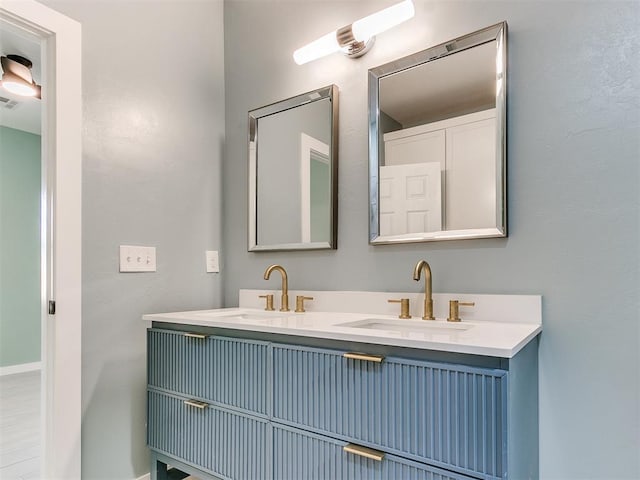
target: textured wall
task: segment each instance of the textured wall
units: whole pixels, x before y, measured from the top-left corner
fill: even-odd
[[[145,443],[145,327],[140,317],[143,313],[217,307],[221,302],[221,276],[205,273],[205,250],[220,248],[220,175],[224,130],[223,43],[223,4],[219,1],[49,1],[45,4],[82,23],[83,41],[83,273],[82,392],[83,397],[82,478],[131,479],[150,471]],[[118,246],[124,244],[157,246],[157,273],[118,274]]]
[[[0,126],[0,331],[0,367],[36,362],[40,361],[40,203],[41,179],[41,139],[39,135]]]
[[[432,264],[435,292],[518,293],[543,294],[543,331],[540,347],[540,425],[541,477],[547,479],[633,479],[640,477],[638,450],[640,435],[639,227],[640,73],[637,55],[640,48],[640,4],[636,2],[564,2],[416,1],[416,17],[404,25],[379,36],[373,50],[357,61],[334,55],[300,67],[290,58],[293,50],[326,33],[393,2],[285,1],[226,1],[225,10],[226,149],[223,171],[224,305],[237,305],[239,288],[278,288],[276,280],[265,282],[261,275],[269,263],[282,263],[289,271],[291,288],[396,291],[421,288],[410,279],[414,263],[423,257]],[[510,238],[376,247],[368,245],[367,138],[367,69],[502,20],[509,22],[508,178]],[[246,251],[247,110],[332,83],[340,88],[339,250],[312,252],[250,253]]]

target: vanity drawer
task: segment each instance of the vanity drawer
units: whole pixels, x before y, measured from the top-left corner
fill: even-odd
[[[270,387],[269,346],[267,342],[249,341],[233,338],[190,334],[186,332],[156,329],[149,329],[147,338],[148,342],[148,386],[226,406],[232,407],[264,415],[269,415],[269,391]]]
[[[274,480],[341,480],[386,480],[390,479],[415,480],[470,480],[468,477],[385,453],[380,460],[365,457],[361,454],[345,451],[346,442],[289,427],[273,424]],[[352,451],[363,450],[357,446],[350,445]]]
[[[185,398],[148,390],[148,420],[147,443],[150,448],[160,453],[174,457],[192,466],[224,478],[253,480],[270,478],[269,469],[271,453],[268,440],[270,429],[269,423],[265,420],[204,404],[200,405]],[[193,403],[187,405],[185,401]]]
[[[281,345],[273,345],[274,391],[273,416],[276,420],[396,454],[419,461],[454,469],[462,473],[500,479],[504,473],[506,434],[506,371],[388,357],[380,362],[345,358],[340,351]]]

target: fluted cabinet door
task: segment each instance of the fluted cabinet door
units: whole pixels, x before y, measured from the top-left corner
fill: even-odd
[[[388,454],[382,456],[382,460],[376,460],[345,451],[346,442],[293,428],[273,424],[274,480],[425,480],[469,480],[468,477]]]
[[[506,459],[506,371],[388,357],[380,363],[343,358],[343,352],[294,346],[273,345],[274,391],[273,416],[275,420],[374,448],[381,448],[389,452],[469,474],[478,474],[486,478],[503,478]]]
[[[178,459],[192,466],[225,479],[246,480],[267,479],[271,478],[270,426],[268,421],[229,410],[203,405],[199,408],[185,403],[185,398],[149,390],[148,395],[148,444],[153,450]]]
[[[216,404],[236,408],[265,416],[269,415],[270,385],[269,343],[209,335],[193,336],[187,332],[155,329],[149,329],[148,334],[148,383],[150,387],[199,399]]]

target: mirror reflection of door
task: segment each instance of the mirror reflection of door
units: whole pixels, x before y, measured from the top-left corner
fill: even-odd
[[[303,243],[316,242],[326,242],[330,241],[331,191],[331,173],[329,155],[329,145],[305,133],[300,133],[301,209],[301,238]]]
[[[380,235],[396,235],[438,231],[442,230],[441,176],[439,163],[431,162],[380,167]]]
[[[442,231],[442,186],[441,173],[445,167],[445,135],[443,129],[416,135],[401,135],[392,133],[384,135],[384,152],[385,164],[380,166],[380,235],[399,235],[411,233]]]

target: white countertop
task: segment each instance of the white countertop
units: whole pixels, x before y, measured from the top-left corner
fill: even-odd
[[[542,330],[541,321],[535,322],[540,313],[541,298],[537,296],[454,295],[449,297],[469,301],[476,301],[475,313],[471,314],[462,306],[460,312],[463,321],[459,323],[448,322],[437,314],[442,309],[435,309],[436,320],[428,321],[416,316],[410,320],[399,320],[397,315],[370,313],[329,311],[309,311],[301,313],[275,311],[271,312],[242,305],[253,302],[245,300],[270,291],[242,290],[241,294],[241,307],[144,315],[142,319],[158,322],[203,326],[237,330],[320,338],[450,352],[507,358],[511,358]],[[494,304],[503,297],[510,297],[505,304],[513,307],[519,304],[530,311],[513,322],[509,322],[502,316],[494,321],[478,318],[478,311],[493,312],[503,311]],[[375,297],[400,298],[403,293],[351,292],[365,296],[371,293],[368,306],[375,305]],[[295,305],[295,294],[303,294],[320,299],[331,292],[295,292],[290,292],[291,303]],[[434,294],[434,303],[436,298],[447,294]],[[419,314],[412,308],[412,315]],[[306,303],[311,307],[312,301]]]

